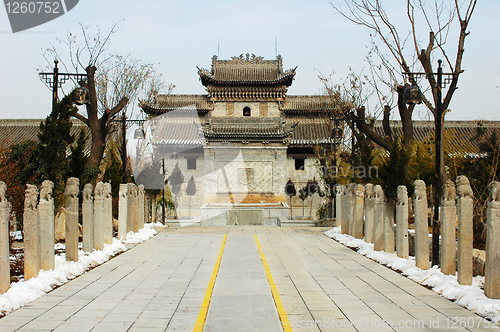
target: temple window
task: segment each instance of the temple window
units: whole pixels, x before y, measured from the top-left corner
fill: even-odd
[[[243,108],[243,116],[251,116],[251,111],[250,107],[247,106]]]
[[[196,170],[196,159],[194,158],[189,158],[185,159],[187,160],[187,170]]]
[[[295,170],[305,170],[305,159],[300,157],[296,157],[294,158],[295,164]]]

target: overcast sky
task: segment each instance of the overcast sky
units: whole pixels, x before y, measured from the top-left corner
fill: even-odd
[[[341,18],[325,0],[300,1],[296,0],[212,1],[175,1],[169,0],[113,1],[81,0],[75,8],[57,19],[26,31],[13,34],[5,10],[0,9],[0,118],[45,118],[51,110],[51,93],[38,77],[37,69],[47,65],[41,53],[52,44],[57,45],[57,38],[64,39],[68,31],[79,32],[79,25],[97,25],[105,32],[115,23],[122,29],[113,37],[109,53],[131,54],[138,59],[156,64],[157,70],[163,74],[168,82],[176,85],[173,94],[202,94],[206,92],[198,79],[196,66],[210,69],[212,55],[219,54],[219,59],[227,59],[243,53],[253,53],[266,59],[274,59],[277,53],[282,55],[285,70],[298,66],[296,77],[287,94],[322,94],[322,85],[317,76],[320,72],[326,74],[334,71],[339,80],[346,74],[349,67],[358,72],[367,65],[364,61],[370,39],[368,31]],[[500,120],[500,39],[498,35],[500,28],[500,0],[480,0],[470,26],[470,34],[466,40],[463,67],[464,71],[446,119],[467,120]],[[405,10],[404,0],[386,1],[390,14],[395,15]],[[425,117],[425,106],[419,106],[420,116]],[[453,35],[450,44],[457,38]]]

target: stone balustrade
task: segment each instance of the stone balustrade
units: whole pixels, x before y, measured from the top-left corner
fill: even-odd
[[[55,255],[54,247],[55,237],[55,227],[53,191],[54,184],[50,181],[43,181],[39,192],[36,186],[28,184],[26,188],[23,219],[24,239],[24,276],[26,280],[37,276],[40,270],[49,270],[54,269]],[[94,189],[91,183],[85,185],[82,194],[82,242],[83,251],[88,253],[94,250],[103,249],[104,245],[112,243],[113,237],[113,219],[111,185],[107,183],[98,182]],[[145,206],[145,196],[144,187],[129,183],[120,185],[118,234],[119,238],[125,238],[128,232],[137,231],[143,227],[147,217]],[[79,180],[75,178],[69,178],[66,184],[64,195],[66,215],[65,220],[65,253],[67,261],[78,261],[78,249],[80,232],[79,219]],[[5,183],[0,181],[0,294],[5,293],[10,287],[9,227],[11,207],[6,198],[7,187]]]

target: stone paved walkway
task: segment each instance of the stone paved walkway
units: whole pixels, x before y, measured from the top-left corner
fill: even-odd
[[[0,331],[189,331],[193,331],[217,258],[224,235],[228,233],[227,240],[205,325],[205,331],[229,332],[238,331],[283,331],[254,239],[256,233],[278,290],[293,331],[500,331],[500,328],[486,328],[490,324],[483,319],[389,269],[358,254],[323,235],[324,228],[236,227],[190,227],[165,229],[156,236],[107,262],[24,307],[0,319]]]

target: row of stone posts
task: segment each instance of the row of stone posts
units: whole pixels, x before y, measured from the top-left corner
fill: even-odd
[[[336,187],[336,226],[341,226],[341,232],[374,244],[374,250],[396,253],[398,257],[409,258],[408,218],[410,210],[407,190],[405,186],[398,186],[395,210],[393,199],[386,198],[380,185],[371,185],[350,184]],[[467,176],[458,176],[455,184],[451,180],[445,183],[440,206],[441,239],[440,260],[441,270],[443,274],[458,275],[458,282],[463,285],[471,285],[473,269],[473,195]],[[485,273],[485,295],[490,298],[500,299],[500,182],[493,181],[489,186],[490,190],[487,213],[487,239]],[[426,184],[421,179],[414,182],[413,210],[415,235],[414,240],[415,258],[416,266],[422,269],[429,269],[430,245]],[[455,225],[458,218],[458,235]],[[394,230],[394,218],[397,225]]]
[[[54,184],[47,180],[42,183],[40,193],[35,185],[27,184],[23,214],[24,264],[24,279],[27,280],[37,276],[40,270],[54,270],[54,251],[55,233],[54,202],[52,197]],[[94,191],[91,183],[84,185],[82,207],[82,219],[83,251],[88,252],[104,249],[104,244],[112,244],[113,238],[112,189],[110,183],[97,182]],[[124,239],[129,231],[137,232],[144,227],[145,213],[145,196],[144,187],[129,183],[120,185],[118,237]],[[79,227],[79,179],[71,178],[67,181],[64,193],[65,207],[65,253],[67,261],[78,261]],[[9,231],[10,206],[5,196],[7,189],[6,183],[0,181],[0,294],[6,292],[10,286]]]

